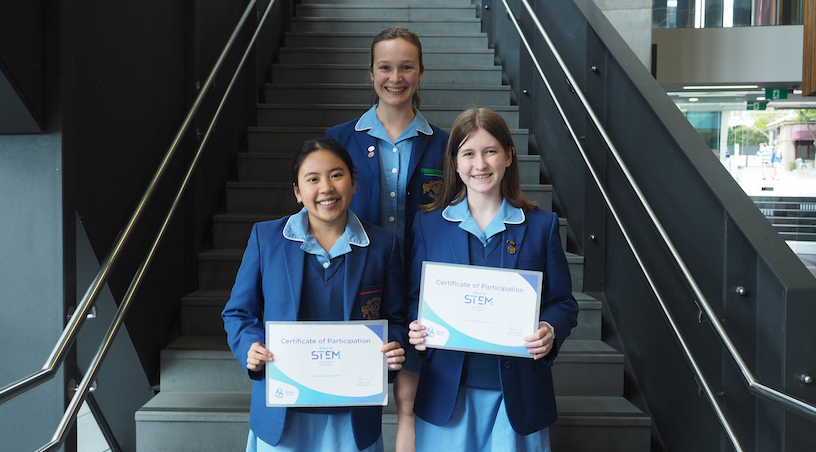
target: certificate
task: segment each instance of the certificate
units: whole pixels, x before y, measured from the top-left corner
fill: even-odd
[[[380,350],[387,338],[388,324],[386,320],[369,321],[346,321],[340,322],[312,321],[266,322],[266,347],[273,353],[273,361],[266,364],[266,406],[341,406],[386,405],[388,396],[387,381],[387,357]]]
[[[427,347],[533,358],[524,345],[523,337],[533,334],[538,329],[542,278],[542,272],[467,265],[446,264],[425,261],[422,268],[418,317],[418,322],[427,327],[425,343]]]

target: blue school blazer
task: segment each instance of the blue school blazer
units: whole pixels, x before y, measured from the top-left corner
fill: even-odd
[[[381,193],[381,166],[376,138],[368,135],[367,131],[354,131],[359,118],[326,130],[325,136],[334,139],[346,147],[358,169],[356,192],[349,208],[361,219],[377,225],[381,225],[380,197]],[[420,205],[429,203],[441,195],[442,161],[449,134],[436,126],[431,125],[433,132],[431,136],[420,133],[413,139],[411,156],[409,165],[405,219],[406,223],[403,244],[405,253],[410,252],[412,223]],[[372,146],[375,152],[369,158],[369,150]]]
[[[561,346],[577,322],[578,306],[571,292],[571,280],[567,261],[561,245],[557,215],[549,211],[538,210],[525,213],[525,221],[520,224],[506,224],[506,230],[501,237],[501,268],[544,271],[540,316],[540,321],[546,321],[554,327],[556,334],[556,347],[545,357],[537,361],[530,358],[502,357],[498,358],[501,387],[509,420],[515,432],[523,436],[542,429],[556,422],[557,416],[551,370],[551,366]],[[464,352],[436,349],[429,349],[423,354],[423,359],[414,410],[421,419],[436,425],[444,425],[450,420],[458,392],[464,357]],[[440,209],[427,213],[419,213],[414,223],[414,236],[411,274],[412,318],[416,319],[421,266],[423,261],[469,264],[468,233],[458,227],[459,223],[443,219]]]
[[[272,445],[277,445],[282,437],[287,408],[267,407],[265,400],[264,371],[253,372],[246,369],[247,353],[253,342],[265,343],[264,321],[296,321],[299,310],[306,252],[300,249],[301,243],[287,239],[282,235],[288,216],[281,219],[254,224],[229,300],[222,313],[228,343],[235,356],[253,381],[250,415],[250,428],[259,438]],[[389,340],[407,344],[405,322],[409,307],[404,301],[404,280],[398,242],[395,234],[382,228],[361,222],[371,242],[367,247],[351,246],[352,251],[345,256],[345,292],[343,300],[345,320],[364,320],[387,319],[389,323]],[[381,434],[382,407],[351,407],[352,426],[358,449],[364,449],[374,443]],[[269,349],[274,354],[274,346]]]

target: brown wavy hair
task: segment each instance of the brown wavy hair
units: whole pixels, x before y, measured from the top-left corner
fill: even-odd
[[[390,27],[381,31],[374,39],[371,45],[370,56],[369,72],[373,74],[374,52],[374,48],[376,44],[382,41],[386,41],[398,39],[402,39],[413,45],[417,48],[419,60],[419,66],[420,74],[424,73],[424,66],[422,52],[422,45],[417,35],[405,27]],[[420,101],[419,88],[412,97],[412,106],[419,109]],[[374,91],[372,104],[377,103],[379,98]]]
[[[443,159],[443,187],[440,196],[431,203],[420,206],[421,210],[425,212],[440,209],[452,204],[457,204],[463,200],[466,194],[466,187],[456,171],[456,158],[460,147],[466,141],[479,129],[483,129],[497,139],[504,151],[512,153],[512,160],[510,165],[507,169],[501,182],[501,193],[511,206],[529,211],[538,210],[538,205],[525,197],[521,190],[517,155],[511,133],[504,119],[495,111],[484,108],[471,108],[460,114],[453,124]]]

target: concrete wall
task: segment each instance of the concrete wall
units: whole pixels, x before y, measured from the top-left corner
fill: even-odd
[[[0,135],[0,266],[0,311],[0,388],[13,383],[41,369],[62,331],[66,314],[63,304],[65,281],[64,270],[62,194],[63,167],[60,147],[61,133],[40,135]],[[60,370],[52,380],[0,406],[0,449],[12,451],[35,450],[49,442],[62,416],[65,400],[64,372]]]
[[[595,0],[595,2],[616,30],[626,42],[646,68],[651,68],[652,20],[652,0]]]
[[[803,26],[769,26],[761,27],[687,29],[661,29],[652,31],[652,40],[657,46],[657,81],[668,90],[676,89],[684,85],[780,83],[802,84]]]

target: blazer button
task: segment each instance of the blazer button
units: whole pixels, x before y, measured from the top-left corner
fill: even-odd
[[[511,368],[511,362],[509,360],[505,360],[503,364],[504,368],[509,369]]]

